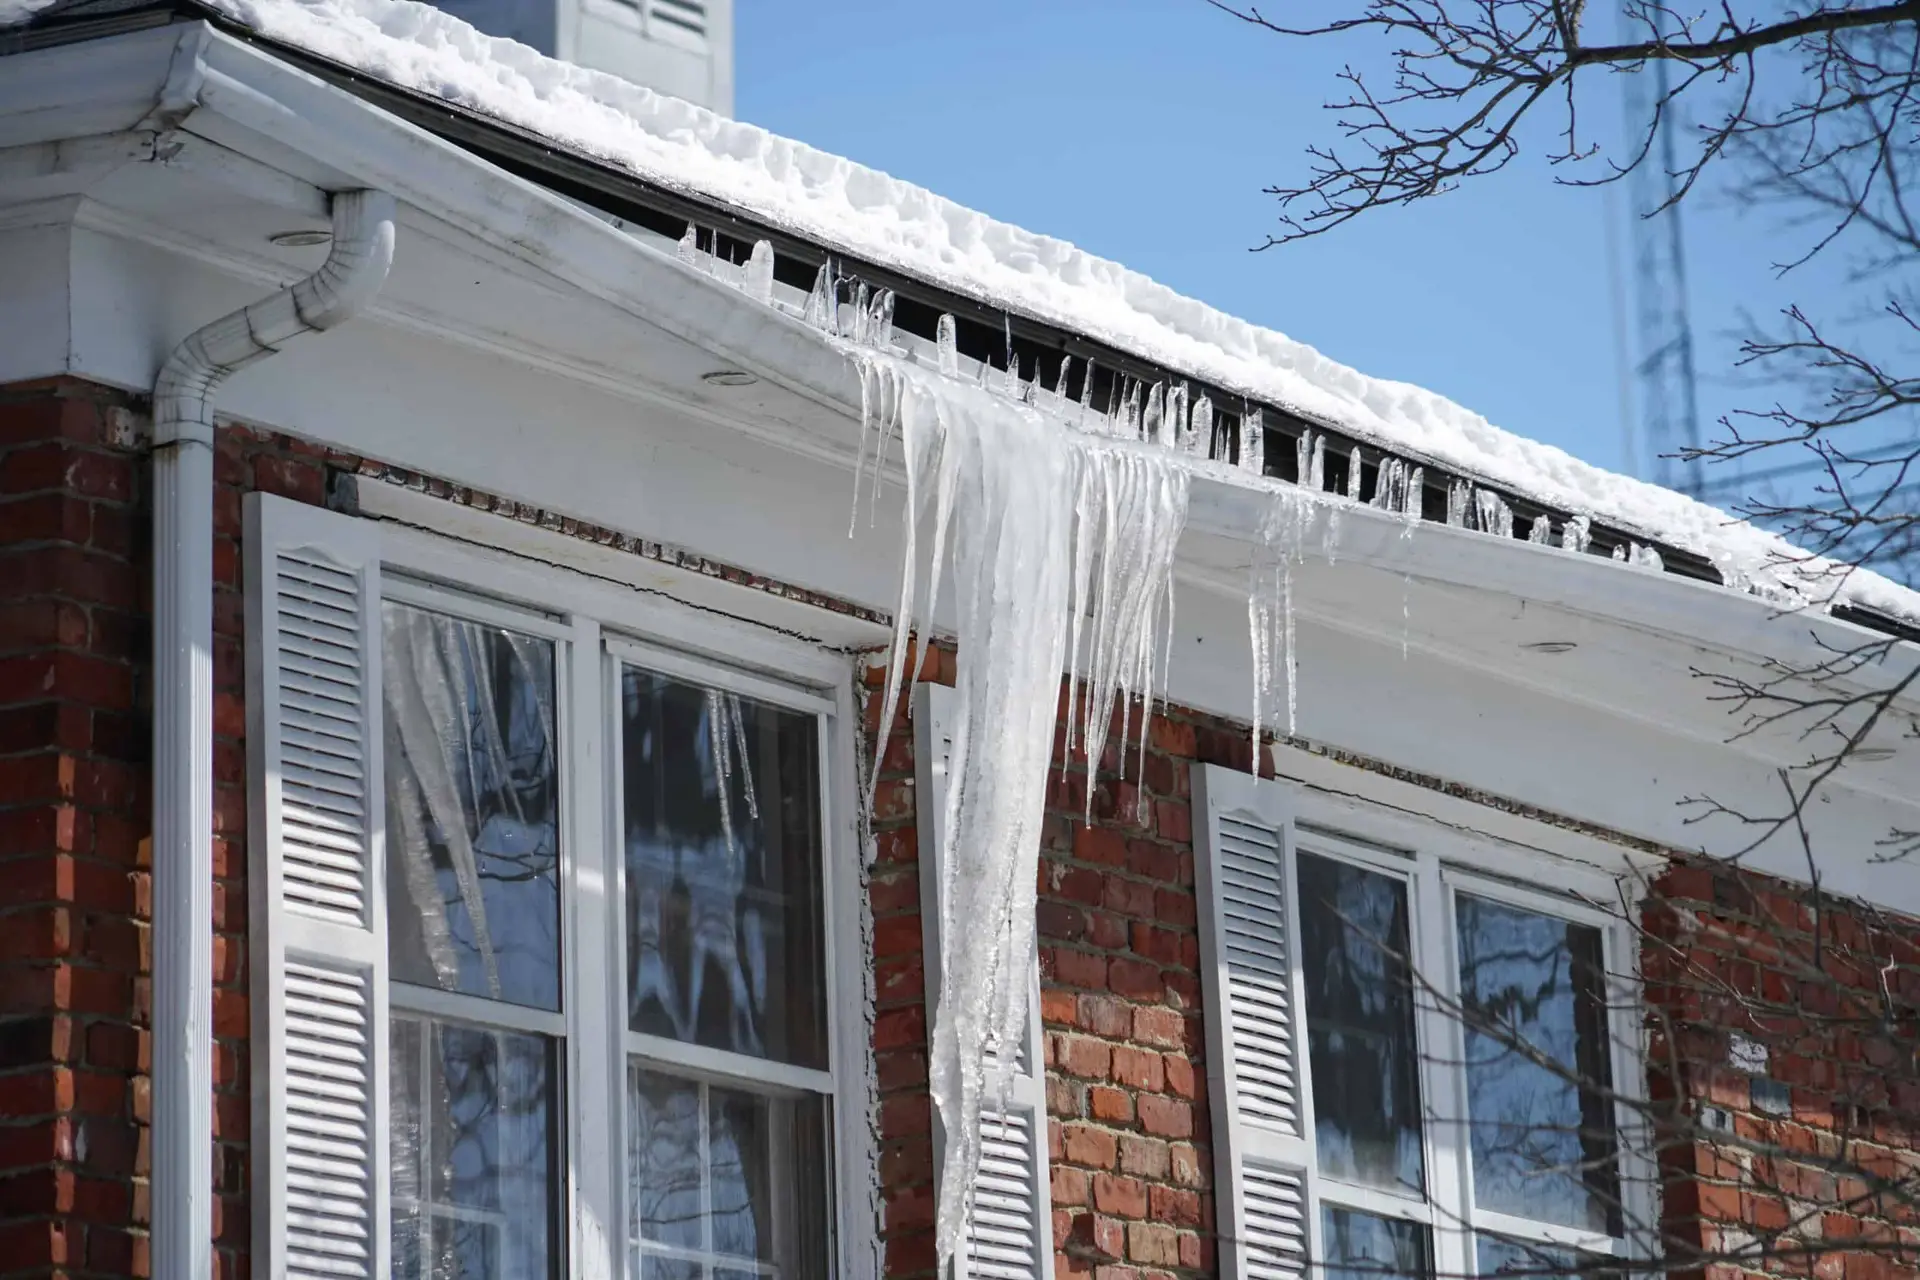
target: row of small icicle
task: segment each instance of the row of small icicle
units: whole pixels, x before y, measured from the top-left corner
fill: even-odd
[[[1128,376],[1107,410],[1093,408],[1094,364],[1087,360],[1077,401],[1067,395],[1074,357],[1063,356],[1053,387],[1022,377],[1019,358],[1010,352],[1005,371],[980,362],[977,381],[1017,401],[1047,409],[1080,430],[1149,442],[1200,458],[1225,455],[1224,427],[1208,394],[1193,395],[1188,384],[1146,383]],[[800,317],[810,325],[860,346],[900,354],[893,330],[894,292],[854,281],[850,300],[840,300],[840,281],[830,261],[819,268]],[[774,251],[769,241],[756,241],[746,262],[736,265],[699,247],[699,230],[690,223],[679,245],[679,257],[770,306],[774,305]],[[1448,525],[1506,537],[1515,535],[1510,505],[1496,491],[1454,479],[1448,487]],[[1424,468],[1382,455],[1370,507],[1418,518],[1424,489]],[[1585,554],[1591,546],[1590,519],[1584,515],[1569,516],[1556,533],[1552,520],[1542,513],[1528,526],[1527,541]],[[1265,436],[1262,408],[1250,405],[1241,416],[1237,467],[1248,474],[1266,475]],[[1298,483],[1313,492],[1325,492],[1326,437],[1308,428],[1296,440]],[[940,373],[962,377],[954,317],[942,314],[937,325],[936,350]],[[1658,570],[1664,567],[1657,549],[1637,542],[1621,542],[1612,549],[1612,559]],[[1343,497],[1361,502],[1362,448],[1351,446]]]
[[[929,1080],[943,1135],[936,1236],[943,1269],[962,1246],[982,1150],[983,1118],[1004,1108],[1012,1058],[991,1048],[1022,1043],[1027,1025],[1039,854],[1063,672],[1068,692],[1062,752],[1086,760],[1086,816],[1092,820],[1095,774],[1111,751],[1126,773],[1129,726],[1139,726],[1141,753],[1173,630],[1175,548],[1186,521],[1193,464],[1227,452],[1211,397],[1182,385],[1125,379],[1106,410],[1093,407],[1094,366],[1082,368],[1078,400],[1068,397],[1072,360],[1064,357],[1052,388],[1023,378],[1009,339],[1008,368],[962,375],[953,316],[939,317],[932,370],[895,342],[893,292],[856,284],[847,301],[830,263],[821,268],[800,315],[844,350],[860,372],[862,423],[855,492],[871,470],[870,509],[876,508],[881,465],[897,435],[906,475],[901,590],[879,724],[892,725],[915,636],[929,635],[944,569],[952,581],[958,667],[940,851],[941,989],[929,1042]],[[1335,555],[1343,513],[1361,503],[1362,451],[1350,451],[1343,495],[1326,492],[1328,438],[1309,429],[1296,439],[1298,485],[1275,484],[1267,478],[1262,412],[1251,406],[1242,417],[1237,466],[1271,498],[1255,542],[1248,602],[1254,664],[1252,733],[1256,759],[1264,732],[1294,732],[1296,673],[1292,578],[1316,521],[1325,557]],[[739,265],[703,253],[690,227],[680,257],[768,305],[775,305],[772,246],[762,240]],[[1423,468],[1381,456],[1369,505],[1399,518],[1408,537],[1423,517]],[[1455,481],[1448,492],[1450,524],[1511,537],[1514,517],[1500,495]],[[1587,551],[1588,522],[1574,516],[1558,532],[1562,548]],[[1532,524],[1531,541],[1552,544],[1555,531],[1544,515]],[[1284,680],[1286,719],[1280,723],[1273,693]],[[1656,553],[1635,547],[1635,562],[1658,564]]]

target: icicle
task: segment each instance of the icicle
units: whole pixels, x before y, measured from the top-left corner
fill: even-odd
[[[761,240],[755,243],[745,268],[744,288],[748,295],[764,305],[770,305],[773,297],[775,254],[769,241]]]
[[[700,257],[698,242],[698,228],[694,223],[689,222],[678,244],[676,256],[680,262],[698,266]]]
[[[936,332],[936,345],[938,366],[941,373],[950,377],[957,377],[959,373],[956,324],[954,317],[950,314],[942,314],[937,321]]]
[[[1551,545],[1553,538],[1552,523],[1549,517],[1543,514],[1535,518],[1530,528],[1529,535],[1529,542],[1540,545]]]
[[[857,344],[862,346],[871,345],[870,323],[871,317],[869,313],[870,295],[869,287],[863,281],[858,287],[853,303],[852,314],[850,318],[851,332],[848,336]]]
[[[1168,414],[1166,384],[1156,382],[1144,398],[1140,428],[1142,436],[1151,442],[1160,443],[1165,430],[1165,425]]]
[[[1563,525],[1560,544],[1563,549],[1582,554],[1588,553],[1591,543],[1590,518],[1584,515],[1575,515],[1568,518]]]
[[[1343,522],[1347,504],[1338,501],[1325,504],[1327,513],[1322,539],[1322,551],[1330,565],[1337,562],[1340,546]]]
[[[1297,661],[1292,592],[1293,568],[1301,561],[1305,528],[1314,504],[1298,489],[1277,492],[1264,514],[1254,547],[1249,586],[1249,623],[1253,662],[1252,713],[1252,744],[1257,762],[1263,733],[1279,729],[1269,722],[1272,714],[1262,709],[1272,706],[1277,663],[1285,683],[1287,714],[1285,734],[1293,737],[1297,728]]]
[[[1316,493],[1324,491],[1325,449],[1326,441],[1324,435],[1315,434],[1305,486]]]
[[[1182,451],[1204,459],[1211,455],[1214,429],[1214,406],[1209,396],[1202,394],[1194,404],[1191,415],[1182,443]]]
[[[1296,441],[1296,483],[1303,487],[1307,487],[1316,435],[1311,429],[1303,431]]]
[[[1635,542],[1631,545],[1630,562],[1637,566],[1664,572],[1664,562],[1658,551],[1653,547]]]
[[[1512,536],[1513,519],[1510,507],[1497,493],[1489,490],[1478,490],[1475,496],[1477,524],[1480,530],[1504,537]]]
[[[1404,466],[1398,459],[1382,458],[1377,471],[1375,488],[1369,505],[1375,508],[1398,513],[1404,504],[1403,498],[1395,492]]]
[[[1190,387],[1185,382],[1170,389],[1167,398],[1166,413],[1162,420],[1160,433],[1156,442],[1169,449],[1177,448],[1180,443],[1182,430],[1189,417]]]
[[[1241,424],[1239,464],[1241,469],[1254,475],[1265,476],[1265,434],[1263,409],[1256,406],[1243,416]]]
[[[1054,393],[1063,408],[1069,401],[1069,395],[1068,391],[1071,368],[1073,359],[1071,355],[1063,355],[1054,389]]]
[[[1360,447],[1356,445],[1350,451],[1345,493],[1348,499],[1355,502],[1360,500],[1363,473],[1363,459]]]
[[[1468,528],[1468,516],[1473,504],[1474,489],[1470,482],[1454,480],[1450,482],[1448,488],[1448,501],[1447,522],[1450,527]]]
[[[832,295],[832,278],[829,265],[823,264],[818,270],[803,312],[803,321],[817,328],[831,331],[835,320],[835,305]]]
[[[1410,536],[1423,514],[1424,467],[1414,467],[1406,479],[1401,498],[1400,514],[1405,518],[1402,537]]]
[[[1054,425],[1033,410],[871,352],[852,349],[861,370],[865,411],[890,413],[902,436],[908,487],[901,593],[881,718],[890,724],[909,659],[908,634],[926,635],[943,575],[953,583],[961,660],[942,853],[943,995],[932,1032],[928,1075],[946,1137],[936,1235],[944,1269],[957,1246],[980,1164],[980,1109],[994,1083],[987,1048],[1012,1042],[1025,1025],[1028,986],[1016,976],[1032,952],[1040,834],[1061,672],[1085,672],[1076,730],[1097,769],[1116,711],[1137,706],[1150,714],[1168,633],[1175,546],[1186,519],[1189,467],[1175,455],[1116,444]],[[918,539],[924,525],[932,531],[932,553],[922,560]],[[1138,387],[1130,421],[1138,426]]]
[[[1129,376],[1127,396],[1123,404],[1120,431],[1129,438],[1139,438],[1142,433],[1142,398],[1143,384]]]
[[[883,350],[893,347],[893,320],[897,295],[890,289],[882,289],[873,297],[868,321],[868,340],[871,345]]]
[[[1623,543],[1615,546],[1611,553],[1611,558],[1616,561],[1625,562],[1629,559],[1629,551],[1627,545]]]

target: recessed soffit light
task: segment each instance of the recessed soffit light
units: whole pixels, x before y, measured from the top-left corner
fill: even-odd
[[[1857,747],[1850,754],[1852,759],[1859,762],[1880,762],[1893,758],[1896,753],[1895,749],[1890,747]]]
[[[320,229],[302,229],[285,231],[273,234],[268,237],[270,243],[278,247],[287,248],[297,248],[310,247],[325,244],[332,240],[331,231]]]
[[[714,370],[701,375],[702,380],[710,385],[725,387],[740,387],[752,385],[758,381],[756,376],[748,372],[740,370]]]
[[[1577,648],[1577,642],[1565,641],[1538,641],[1523,643],[1520,647],[1528,651],[1545,654],[1562,654]]]

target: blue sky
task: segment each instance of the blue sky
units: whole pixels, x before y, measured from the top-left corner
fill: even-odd
[[[1607,230],[1613,217],[1619,254],[1629,262],[1625,187],[1616,196],[1555,185],[1539,144],[1507,171],[1440,199],[1362,219],[1324,238],[1250,254],[1276,222],[1277,206],[1261,187],[1304,173],[1304,146],[1334,138],[1325,102],[1342,61],[1377,66],[1378,42],[1288,41],[1233,21],[1198,0],[737,0],[737,115],[917,183],[1004,220],[1069,240],[1236,314],[1280,330],[1368,373],[1413,381],[1447,394],[1512,431],[1557,444],[1597,464],[1645,475],[1645,459],[1626,456]],[[1730,384],[1733,335],[1743,312],[1769,318],[1789,294],[1765,269],[1782,251],[1778,230],[1709,193],[1687,207],[1693,316],[1700,356],[1703,425],[1756,393]],[[1833,308],[1851,301],[1837,284],[1806,279],[1790,295]],[[1604,85],[1590,106],[1597,124],[1613,129],[1622,115],[1617,93]],[[1631,343],[1632,295],[1623,294]]]

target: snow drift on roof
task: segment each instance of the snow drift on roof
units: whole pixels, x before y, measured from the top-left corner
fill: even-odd
[[[57,0],[0,0],[0,28],[21,23],[32,17],[36,13],[51,6]]]
[[[613,76],[549,58],[515,42],[486,36],[455,16],[411,0],[200,0],[255,32],[383,80],[510,123],[668,189],[732,206],[802,238],[1033,319],[1100,340],[1149,362],[1332,425],[1387,451],[1417,456],[1576,514],[1590,515],[1641,537],[1694,551],[1739,578],[1809,591],[1805,575],[1782,565],[1803,558],[1783,540],[1683,495],[1591,466],[1559,449],[1518,437],[1437,394],[1409,384],[1370,378],[1272,330],[1237,319],[1068,243],[1002,223],[911,184]],[[1920,595],[1862,570],[1848,576],[1840,599],[1920,622]],[[43,0],[0,0],[0,22],[24,20]]]

